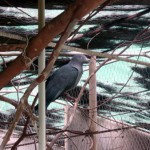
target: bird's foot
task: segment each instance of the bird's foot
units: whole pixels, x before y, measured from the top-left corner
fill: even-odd
[[[69,101],[73,102],[77,101],[75,100],[77,99],[71,96],[67,93],[64,93],[65,98]]]

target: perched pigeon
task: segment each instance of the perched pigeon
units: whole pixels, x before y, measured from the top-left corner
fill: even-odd
[[[63,66],[57,70],[49,77],[48,78],[46,82],[46,109],[50,103],[54,101],[65,92],[75,87],[78,83],[82,75],[83,71],[83,63],[85,63],[89,62],[89,58],[88,60],[87,57],[81,54],[77,54],[73,56],[73,57],[69,63]],[[38,108],[38,104],[35,108],[36,111]]]

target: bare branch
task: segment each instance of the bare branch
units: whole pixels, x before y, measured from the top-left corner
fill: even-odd
[[[3,101],[8,103],[12,105],[16,108],[18,106],[18,102],[17,102],[13,99],[8,98],[0,95],[0,101]]]

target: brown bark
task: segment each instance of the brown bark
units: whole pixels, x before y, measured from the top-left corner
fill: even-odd
[[[64,12],[48,23],[39,33],[39,34],[34,37],[29,43],[26,49],[26,51],[25,55],[21,55],[17,57],[17,59],[12,62],[4,71],[0,73],[0,89],[6,85],[9,81],[23,70],[27,68],[32,62],[50,42],[51,42],[53,38],[62,32],[66,27],[70,21],[72,17],[76,18],[80,20],[81,18],[99,5],[103,3],[105,1],[103,0],[77,0],[75,4],[70,5]]]

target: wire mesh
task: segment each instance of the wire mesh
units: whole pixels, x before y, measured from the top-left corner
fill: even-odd
[[[150,73],[149,67],[113,60],[105,61],[108,59],[97,57],[97,66],[98,66],[104,63],[96,73],[97,83],[97,100],[98,106],[92,110],[94,111],[98,110],[98,118],[96,123],[97,125],[97,131],[93,133],[90,131],[90,127],[89,120],[93,119],[88,117],[89,97],[89,85],[86,86],[78,106],[77,116],[76,116],[66,132],[61,136],[55,144],[54,149],[64,149],[69,147],[68,142],[72,147],[69,149],[89,149],[92,145],[92,138],[93,134],[97,136],[97,145],[98,149],[105,150],[119,149],[120,150],[146,150],[150,149],[150,142],[149,138],[150,126],[150,114],[149,87],[150,83],[149,79]],[[73,107],[74,101],[68,101],[67,98],[62,96],[48,107],[46,120],[47,132],[47,142],[50,143],[57,133],[62,132],[61,130],[64,126],[65,122],[65,116],[70,115],[70,112],[64,112],[64,107],[67,103]],[[34,66],[33,70],[23,72],[22,74],[14,78],[9,86],[4,88],[0,91],[0,95],[14,100],[19,102],[20,99],[31,82],[37,77],[36,71]],[[0,101],[0,111],[0,124],[2,131],[0,134],[1,138],[3,137],[10,125],[14,117],[15,111],[13,106]],[[140,47],[136,45],[134,45],[122,53],[123,49],[117,49],[117,54],[121,52],[121,57],[131,58],[148,62],[150,61],[148,56],[149,50]],[[25,138],[22,143],[19,144],[18,149],[35,149],[35,145],[38,143],[37,132],[32,122],[30,122],[30,128],[27,129],[27,137],[31,138]],[[24,26],[20,27],[1,27],[0,29],[14,33],[18,32],[25,35],[25,33],[31,33],[30,36],[31,36],[37,33],[36,26]],[[10,149],[22,133],[27,117],[22,116],[15,129],[14,135],[11,137],[11,141],[7,145],[6,149]],[[77,98],[82,87],[88,77],[88,68],[87,64],[84,68],[84,72],[80,81],[77,87],[69,91],[68,92],[70,96]],[[0,58],[1,70],[5,67],[4,62],[12,61],[17,56],[3,56]],[[11,22],[18,23],[18,21],[14,17],[16,14],[18,19],[22,17],[17,11],[12,17],[12,10],[8,15]],[[70,60],[66,56],[60,58],[56,65],[57,67],[68,62]],[[38,91],[35,88],[28,101],[31,104],[35,96]],[[92,37],[88,37],[85,41],[78,42],[79,46],[87,47],[87,41]],[[4,44],[8,42],[13,44],[13,40],[5,38],[2,42]],[[111,30],[115,30],[121,36],[124,31],[119,32],[117,25]],[[106,24],[106,17],[108,20],[108,16],[102,15],[102,21]],[[105,34],[109,34],[105,30],[102,37],[96,37],[96,39],[105,38]],[[83,27],[82,30],[87,31],[89,27]],[[94,42],[88,46],[94,48]],[[28,16],[28,19],[31,18],[32,24],[34,19]],[[113,16],[109,16],[111,21]],[[33,16],[36,18],[35,11]],[[108,50],[110,46],[105,49]],[[27,22],[23,23],[27,25]],[[116,54],[116,51],[112,52]],[[99,17],[98,15],[95,20]],[[57,42],[58,38],[55,39]],[[117,38],[116,42],[118,42]]]

